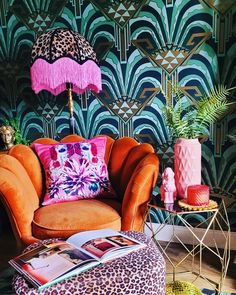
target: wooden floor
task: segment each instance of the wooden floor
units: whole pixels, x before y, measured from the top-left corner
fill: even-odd
[[[200,288],[214,289],[216,285],[215,283],[219,283],[221,276],[221,267],[220,260],[214,255],[209,251],[205,249],[203,252],[203,263],[201,267],[201,274],[207,279],[203,279],[198,275],[191,274],[191,270],[199,275],[199,257],[196,257],[194,264],[192,262],[192,257],[190,256],[179,266],[176,269],[176,280],[183,280],[191,282]],[[167,282],[173,280],[173,265],[175,266],[185,257],[187,252],[178,244],[174,244],[172,243],[168,253],[172,264],[166,259],[167,278]],[[230,261],[226,277],[223,282],[224,282],[221,291],[228,292],[236,292],[236,260],[236,253],[231,250]]]
[[[0,271],[8,266],[8,260],[19,253],[21,249],[17,249],[15,241],[9,224],[7,223],[0,226]],[[206,253],[205,261],[202,267],[205,276],[212,279],[214,281],[219,281],[220,273],[220,269],[219,265],[214,257],[210,253]],[[223,291],[232,292],[236,292],[236,261],[233,263],[236,258],[236,253],[231,253],[231,260],[229,266],[227,275],[225,281],[224,279]],[[196,277],[191,273],[179,273],[175,276],[177,280],[184,280],[192,282],[199,287],[204,288],[213,289],[213,286],[209,284],[205,281],[199,278],[193,282]],[[169,252],[172,262],[176,263],[180,260],[183,254],[184,249],[177,244],[172,244]],[[191,260],[187,259],[182,265],[182,267],[177,269],[178,272],[185,272],[189,270],[191,266]],[[172,268],[171,264],[167,261],[167,282],[172,280],[172,275],[168,274],[172,272]]]

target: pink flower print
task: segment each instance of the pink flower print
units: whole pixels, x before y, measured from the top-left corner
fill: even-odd
[[[90,171],[89,170],[89,163],[87,159],[81,159],[79,163],[72,159],[71,158],[70,165],[66,166],[64,171],[65,175],[65,180],[62,189],[67,193],[71,193],[69,194],[74,195],[86,198],[92,196],[97,193],[100,189],[100,187],[96,184],[99,183],[99,178],[96,174]]]
[[[53,165],[54,168],[56,168],[60,167],[60,165],[59,161],[54,161],[52,165]]]
[[[94,164],[98,163],[98,157],[93,157],[92,160],[93,165]]]
[[[74,148],[72,144],[66,144],[67,148],[68,157],[71,157],[74,153]]]
[[[57,176],[53,173],[50,173],[49,171],[48,176],[48,194],[50,198],[53,198],[60,199],[61,197],[60,187],[63,181],[63,179],[62,178]]]
[[[91,143],[91,152],[93,156],[96,156],[97,154],[97,147],[95,143]]]
[[[50,155],[52,160],[56,161],[57,159],[57,153],[54,146],[53,145],[50,149]]]

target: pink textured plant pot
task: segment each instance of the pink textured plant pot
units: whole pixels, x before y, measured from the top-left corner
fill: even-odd
[[[190,185],[197,185],[201,184],[201,145],[197,139],[187,139],[179,138],[176,142],[174,149],[175,158],[174,161],[175,183],[176,183],[177,195],[180,198],[187,198],[187,187]]]

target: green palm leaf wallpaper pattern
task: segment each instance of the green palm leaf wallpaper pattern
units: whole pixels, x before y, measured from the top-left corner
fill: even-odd
[[[74,102],[77,133],[88,138],[101,133],[108,134],[115,138],[123,136],[131,136],[142,142],[149,142],[154,146],[161,160],[161,168],[173,164],[173,143],[163,118],[162,111],[165,102],[160,92],[160,87],[168,91],[168,81],[179,84],[191,103],[196,102],[216,84],[221,83],[229,87],[236,86],[236,76],[236,6],[234,0],[224,1],[202,0],[150,0],[146,1],[126,0],[95,1],[83,0],[2,0],[0,6],[0,123],[18,116],[23,135],[32,142],[36,137],[48,136],[58,139],[70,133],[68,115],[67,97],[65,93],[55,97],[45,90],[37,95],[31,90],[30,71],[30,58],[32,46],[38,36],[47,30],[59,27],[66,27],[74,30],[85,36],[93,46],[97,54],[102,72],[102,91],[96,95],[89,91],[81,95],[74,95]],[[203,158],[202,180],[216,192],[220,192],[231,205],[229,211],[232,227],[236,229],[236,221],[234,217],[236,210],[236,146],[227,135],[236,136],[236,118],[235,105],[232,105],[228,114],[211,127],[209,139],[202,144]],[[231,100],[235,100],[236,94],[233,90]]]

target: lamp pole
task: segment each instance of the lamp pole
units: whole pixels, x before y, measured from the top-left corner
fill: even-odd
[[[73,88],[72,83],[66,83],[67,90],[68,96],[68,105],[70,117],[70,125],[71,131],[74,135],[75,131],[75,121],[73,112],[73,108],[74,104],[73,103],[72,88],[72,86]]]

